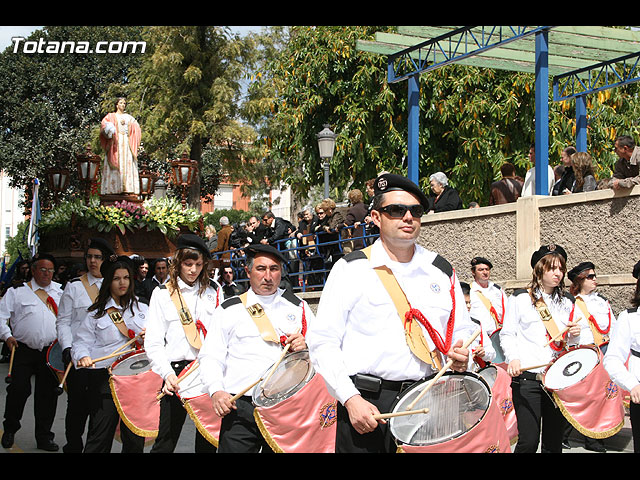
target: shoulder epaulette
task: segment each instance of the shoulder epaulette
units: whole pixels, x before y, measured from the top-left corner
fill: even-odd
[[[494,283],[493,286],[499,290],[502,290],[502,287],[499,285]]]
[[[77,282],[81,280],[80,277],[76,277],[72,279],[67,282],[68,283],[72,283]]]
[[[599,293],[596,293],[597,296],[608,302],[609,301],[608,298]]]
[[[290,290],[286,289],[282,295],[283,299],[284,298],[293,304],[297,306],[299,306],[302,302],[302,300],[298,297]]]
[[[637,312],[638,308],[639,307],[632,307],[634,308],[630,308],[626,310],[629,313],[633,313]]]
[[[526,289],[515,289],[512,295],[515,296],[525,293],[528,293],[528,290]]]
[[[571,294],[568,292],[564,292],[564,294],[565,298],[569,299],[572,303],[575,303],[575,297]]]
[[[166,284],[160,284],[156,286],[159,288],[164,289],[168,288],[166,286]]]
[[[15,289],[25,285],[24,281],[23,283],[22,281],[21,283],[13,285],[14,290]]]
[[[343,259],[348,262],[359,259],[366,259],[367,257],[365,253],[361,250],[355,250],[343,256]]]
[[[438,253],[432,263],[435,266],[445,273],[447,276],[451,277],[453,274],[453,268],[449,262],[443,257],[440,255]]]
[[[242,303],[241,299],[237,296],[235,296],[229,298],[222,302],[220,306],[225,309],[233,305],[240,303]]]

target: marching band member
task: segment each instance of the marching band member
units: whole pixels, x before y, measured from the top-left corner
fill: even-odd
[[[253,415],[254,408],[249,387],[259,380],[261,375],[278,360],[285,345],[291,344],[290,351],[295,352],[306,349],[305,337],[307,326],[313,323],[313,313],[307,304],[289,291],[279,288],[285,258],[277,249],[268,245],[257,244],[246,247],[247,259],[246,271],[249,278],[250,289],[241,295],[232,297],[224,301],[216,312],[216,319],[199,355],[200,368],[215,411],[222,418],[218,453],[269,453],[271,449],[259,429]],[[233,396],[244,394],[234,401]]]
[[[153,291],[149,307],[149,319],[145,336],[145,351],[151,363],[152,370],[164,380],[162,391],[165,395],[160,399],[160,419],[158,435],[151,449],[151,453],[170,453],[174,451],[186,418],[187,413],[181,401],[175,394],[179,391],[178,374],[196,358],[204,338],[211,326],[216,305],[216,292],[210,285],[206,265],[211,255],[204,241],[194,234],[183,234],[178,237],[176,250],[169,269],[169,280]],[[196,430],[195,447],[196,453],[215,452],[215,447]]]
[[[35,420],[35,436],[38,450],[57,451],[59,447],[53,440],[54,434],[51,429],[54,421],[57,405],[57,381],[47,365],[47,351],[56,338],[56,330],[55,325],[59,302],[62,291],[59,284],[52,280],[56,266],[55,257],[40,252],[33,259],[31,265],[32,279],[8,289],[0,301],[0,339],[4,341],[9,349],[16,348],[10,384],[7,388],[6,404],[3,427],[4,431],[1,442],[4,448],[10,448],[14,442],[15,434],[21,427],[20,423],[26,402],[31,393],[31,377],[35,376],[34,412]]]
[[[567,254],[561,246],[552,244],[539,248],[532,256],[533,277],[527,288],[516,290],[510,298],[500,335],[501,344],[508,364],[507,371],[511,376],[514,407],[516,412],[519,437],[514,453],[536,453],[542,431],[542,452],[562,453],[563,433],[566,421],[550,396],[544,389],[538,375],[567,344],[576,345],[581,327],[572,323],[573,311],[573,298],[565,293],[563,289]],[[565,326],[571,326],[566,335],[549,344]]]
[[[632,433],[634,453],[640,453],[640,314],[637,310],[640,306],[640,262],[637,262],[633,269],[633,276],[637,280],[635,290],[631,302],[631,307],[621,312],[613,326],[611,337],[603,362],[605,368],[614,382],[623,389],[630,392],[629,410]]]
[[[571,283],[570,292],[575,298],[575,309],[574,322],[580,322],[580,344],[593,344],[605,353],[608,345],[610,330],[615,318],[608,300],[597,292],[597,277],[595,271],[595,265],[591,262],[581,262],[569,271],[567,275]],[[602,453],[606,452],[603,440],[585,436],[585,449]],[[563,444],[564,448],[570,448],[569,439],[570,434],[575,429],[568,423],[565,433]]]
[[[147,310],[147,306],[136,298],[134,292],[134,281],[135,271],[132,260],[125,256],[113,256],[104,260],[100,268],[103,279],[96,301],[88,308],[84,319],[76,332],[71,351],[72,359],[78,368],[86,368],[88,373],[87,385],[89,401],[89,424],[83,453],[110,453],[115,433],[119,423],[124,453],[143,453],[144,438],[136,435],[121,420],[110,390],[108,369],[117,358],[98,360],[122,348],[134,337],[144,332]]]
[[[446,363],[445,356],[453,361],[452,370],[467,371],[470,350],[460,347],[477,329],[470,319],[459,282],[450,264],[434,252],[428,251],[416,243],[420,230],[420,222],[429,202],[419,187],[403,176],[383,173],[375,180],[371,218],[380,231],[380,238],[368,249],[356,251],[342,258],[333,266],[322,293],[315,321],[309,330],[310,356],[315,368],[325,380],[329,391],[338,402],[336,452],[394,452],[396,448],[386,420],[375,420],[374,415],[389,412],[403,385],[409,385],[438,371]],[[394,300],[405,299],[401,309],[396,308]]]
[[[58,340],[63,353],[63,359],[65,367],[71,362],[71,350],[74,334],[87,314],[87,309],[96,301],[102,282],[101,266],[104,261],[114,254],[112,247],[102,238],[92,238],[85,253],[85,260],[88,272],[79,277],[71,280],[67,284],[61,296],[56,326]],[[77,369],[72,365],[66,378],[67,396],[67,408],[65,418],[65,433],[67,442],[63,447],[63,453],[81,453],[83,449],[83,436],[87,419],[89,415],[87,389],[88,369]]]

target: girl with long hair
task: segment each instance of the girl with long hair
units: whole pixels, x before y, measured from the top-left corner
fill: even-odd
[[[210,285],[206,264],[212,258],[204,240],[194,234],[182,234],[177,241],[177,248],[169,268],[169,279],[166,284],[154,289],[149,306],[149,318],[145,338],[145,349],[154,372],[161,376],[164,381],[160,403],[160,415],[158,435],[151,450],[152,453],[172,453],[176,447],[187,413],[181,401],[176,395],[179,391],[178,374],[197,358],[202,342],[211,323],[216,305],[216,292]],[[214,446],[196,429],[195,449],[196,453],[206,453],[215,451]]]
[[[514,408],[516,412],[519,437],[514,453],[536,453],[542,434],[542,452],[561,452],[564,428],[566,421],[548,393],[544,389],[539,376],[556,355],[568,345],[578,343],[580,326],[572,323],[574,307],[572,298],[565,293],[563,285],[566,272],[566,253],[560,245],[547,245],[534,252],[531,259],[532,278],[527,288],[514,291],[509,300],[500,335],[500,339],[508,365],[507,372],[511,375]],[[550,341],[568,325],[569,331],[556,341]]]
[[[147,312],[147,305],[138,303],[134,293],[134,277],[135,273],[133,263],[127,256],[114,256],[104,259],[100,269],[103,279],[97,299],[87,310],[87,315],[79,327],[72,346],[72,357],[78,368],[86,368],[88,375],[87,384],[89,400],[89,425],[83,453],[110,453],[115,433],[119,423],[124,453],[143,453],[144,438],[134,434],[121,419],[112,397],[109,384],[109,368],[114,362],[115,358],[98,361],[92,360],[107,356],[116,351],[136,336],[140,337],[144,335]],[[123,331],[115,324],[121,318],[125,326]]]

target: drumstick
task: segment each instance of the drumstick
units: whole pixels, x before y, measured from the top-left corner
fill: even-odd
[[[199,363],[195,362],[185,373],[182,377],[178,377],[177,383],[179,384],[181,382],[199,367]],[[156,398],[159,400],[166,394],[162,391],[161,391]]]
[[[14,345],[12,348],[11,352],[9,368],[7,377],[5,378],[5,382],[7,383],[11,383],[12,379],[11,374],[14,358],[16,346]]]
[[[112,353],[116,353],[124,349],[134,342],[135,342],[137,338],[141,336],[142,333],[143,332],[139,333],[134,337],[117,349]]]
[[[257,384],[264,379],[260,378],[255,382],[251,385],[240,392],[233,396],[230,400],[232,403],[241,397],[247,392],[257,385]]]
[[[429,408],[424,408],[424,409],[404,411],[400,412],[395,412],[380,414],[373,415],[374,419],[378,420],[379,419],[393,418],[393,417],[409,415],[420,414],[424,414],[429,413]]]
[[[570,326],[566,326],[566,327],[547,343],[545,346],[548,346],[559,338],[563,336],[570,328]],[[582,317],[580,317],[574,324],[579,322],[580,321]]]
[[[524,371],[531,370],[544,367],[550,366],[552,362],[548,363],[539,365],[532,366],[525,368],[520,368],[520,371]]]
[[[63,376],[56,390],[58,395],[61,395],[64,390],[63,386],[67,376],[73,363],[70,361],[66,368]]]
[[[423,397],[426,393],[435,383],[452,365],[454,361],[453,359],[449,359],[447,362],[436,375],[420,393],[411,403],[407,408],[407,410],[412,410],[417,402]],[[481,329],[478,329],[463,344],[462,348],[467,348],[477,337],[481,333]]]
[[[282,352],[280,357],[277,362],[273,365],[265,379],[264,382],[266,384],[273,374],[286,355],[291,346],[291,342],[284,347],[283,352]],[[299,329],[294,333],[299,333],[301,329]]]
[[[135,348],[122,352],[115,352],[110,354],[106,356],[95,359],[92,359],[92,364],[115,357],[116,356],[122,355],[136,351],[136,349]]]

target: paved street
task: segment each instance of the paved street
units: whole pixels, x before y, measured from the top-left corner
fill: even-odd
[[[0,447],[0,453],[41,453],[46,454],[50,453],[37,449],[33,431],[33,405],[31,396],[26,407],[21,429],[17,432],[14,446],[10,449],[4,449]],[[626,417],[624,428],[616,435],[604,441],[608,453],[633,453],[633,447],[631,436],[631,430],[628,417]],[[195,424],[187,417],[177,449],[175,453],[189,453],[193,452],[195,433]],[[64,436],[64,418],[66,407],[66,394],[64,393],[59,397],[56,420],[54,424],[55,441],[62,447],[65,441]],[[6,389],[4,380],[8,372],[8,363],[0,363],[0,382],[5,385],[0,385],[0,412],[4,412]],[[584,439],[577,436],[575,432],[570,439],[571,449],[564,450],[565,453],[584,453],[588,451],[583,448]],[[122,445],[114,439],[112,453],[119,453]],[[150,444],[144,449],[149,452]],[[0,423],[0,433],[3,427]]]

